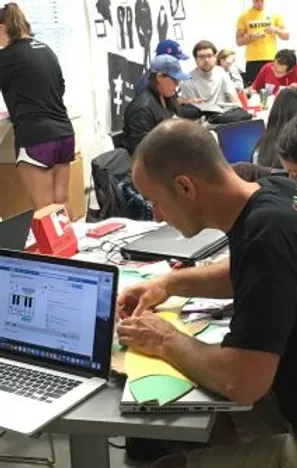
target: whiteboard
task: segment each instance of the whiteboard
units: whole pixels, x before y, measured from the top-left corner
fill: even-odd
[[[83,9],[83,2],[76,0],[19,0],[18,3],[23,10],[28,20],[31,24],[35,37],[48,45],[58,56],[66,83],[66,87],[65,100],[74,105],[77,101],[77,90],[80,89],[81,78],[79,63],[80,49],[80,36],[82,18],[84,18]]]

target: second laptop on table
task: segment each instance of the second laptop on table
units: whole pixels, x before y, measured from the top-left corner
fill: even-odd
[[[148,233],[137,240],[133,241],[122,248],[121,252],[124,258],[131,260],[148,261],[153,261],[167,259],[176,259],[190,265],[195,263],[196,260],[202,260],[218,251],[228,243],[228,238],[222,231],[214,229],[205,229],[195,236],[191,238],[186,238],[172,227],[165,225],[154,231]]]

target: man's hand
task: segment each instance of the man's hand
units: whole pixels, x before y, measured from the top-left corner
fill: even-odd
[[[276,34],[277,30],[277,28],[273,26],[268,26],[270,27],[266,27],[264,30],[265,33],[268,34]]]
[[[201,97],[193,98],[188,98],[178,97],[178,104],[181,105],[199,104],[205,102],[205,99]]]
[[[195,98],[189,99],[189,103],[194,104],[199,104],[205,102],[204,98],[200,97]]]
[[[117,303],[117,313],[119,317],[123,319],[132,315],[141,315],[146,309],[151,309],[167,300],[169,296],[166,285],[166,277],[161,277],[159,278],[139,283],[123,291],[118,298]]]
[[[171,335],[179,333],[175,327],[171,324],[149,311],[145,311],[141,316],[137,316],[124,319],[118,327],[117,331],[120,343],[127,346],[131,347],[136,350],[145,354],[158,357],[162,357],[162,352],[164,339]]]
[[[250,41],[254,41],[265,37],[265,32],[252,32],[254,33],[250,33],[249,36]]]

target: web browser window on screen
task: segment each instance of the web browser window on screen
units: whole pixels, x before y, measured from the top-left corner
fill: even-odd
[[[9,340],[31,344],[45,348],[61,351],[93,359],[96,328],[96,322],[100,321],[105,322],[110,319],[113,284],[113,275],[108,272],[101,272],[38,262],[29,262],[23,259],[0,258],[0,292],[2,303],[2,312],[0,316],[0,339]]]

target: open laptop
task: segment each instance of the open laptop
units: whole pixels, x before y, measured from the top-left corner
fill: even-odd
[[[99,389],[105,384],[109,374],[118,273],[116,267],[14,251],[0,250],[0,291],[1,303],[0,326],[0,421],[1,427],[26,434],[32,434],[51,421]]]
[[[254,151],[261,137],[265,131],[265,125],[262,119],[251,120],[227,124],[218,125],[214,129],[217,135],[218,142],[227,161],[231,164],[238,162],[252,162]]]
[[[121,248],[121,254],[126,259],[142,261],[151,261],[169,259],[176,259],[181,261],[188,265],[194,264],[196,260],[204,259],[218,251],[228,243],[228,238],[222,231],[214,229],[205,229],[195,236],[191,238],[186,238],[172,227],[166,225],[161,228],[147,234],[137,240],[131,242]]]
[[[252,405],[241,405],[233,401],[231,401],[221,396],[205,390],[203,389],[194,389],[181,398],[168,404],[160,406],[157,402],[150,402],[138,404],[134,399],[134,398],[130,391],[128,382],[126,382],[120,405],[120,409],[121,413],[157,413],[161,414],[176,413],[182,413],[215,412],[246,411],[252,409]]]
[[[33,210],[27,210],[27,211],[5,219],[0,222],[0,248],[4,249],[15,250],[24,250],[28,236],[33,216]]]

